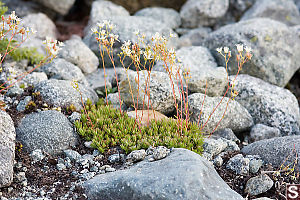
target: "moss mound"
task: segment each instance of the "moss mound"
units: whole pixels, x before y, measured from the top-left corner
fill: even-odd
[[[105,104],[102,98],[95,106],[91,102],[87,102],[86,108],[87,112],[87,116],[82,110],[81,120],[75,122],[75,125],[79,134],[89,141],[92,141],[92,146],[97,149],[102,153],[112,147],[119,146],[127,153],[139,149],[145,149],[151,146],[165,146],[169,148],[173,147],[189,149],[199,154],[202,154],[203,136],[199,128],[195,123],[189,123],[183,122],[183,127],[187,127],[182,130],[182,134],[178,133],[177,120],[173,120],[151,121],[149,126],[141,126],[140,129],[134,118],[129,118],[126,113],[120,113],[120,111],[115,109],[110,105],[105,105]],[[92,126],[88,118],[89,117],[93,124]]]

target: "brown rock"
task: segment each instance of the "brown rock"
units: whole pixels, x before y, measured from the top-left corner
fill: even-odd
[[[159,112],[152,110],[137,110],[137,112],[135,111],[131,111],[127,113],[128,116],[135,119],[136,117],[137,116],[141,125],[146,126],[148,123],[149,122],[154,119],[157,121],[164,120],[162,119],[167,119],[169,118]]]

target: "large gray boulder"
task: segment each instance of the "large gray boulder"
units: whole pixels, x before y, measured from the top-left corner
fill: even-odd
[[[259,155],[264,162],[266,163],[270,163],[276,168],[280,167],[284,162],[283,166],[287,166],[288,165],[293,166],[293,165],[297,159],[300,152],[300,136],[286,136],[284,137],[278,137],[270,139],[262,140],[252,143],[244,147],[242,150],[243,153],[249,155]],[[299,169],[300,165],[299,161],[298,163],[297,161],[295,168],[295,169]]]
[[[213,26],[217,21],[219,19],[225,15],[229,6],[229,1],[227,0],[187,0],[186,2],[181,8],[180,14],[182,19],[182,26],[186,28],[195,28],[201,26]]]
[[[16,130],[17,134],[17,138],[23,145],[25,150],[29,152],[39,149],[52,155],[60,153],[65,149],[67,149],[71,146],[75,146],[77,143],[77,136],[73,129],[72,125],[65,115],[57,111],[50,110],[48,111],[43,111],[36,113],[32,113],[24,117],[21,121]]]
[[[232,52],[232,55],[235,56],[237,52],[235,45],[238,44],[243,44],[252,48],[252,52],[253,56],[251,60],[242,66],[240,73],[247,74],[260,78],[271,83],[282,87],[285,86],[299,67],[300,57],[300,39],[295,32],[285,24],[266,18],[254,18],[254,19],[242,21],[238,23],[227,25],[211,33],[207,39],[206,44],[214,54],[217,59],[219,65],[225,66],[224,58],[218,53],[216,52],[216,48],[228,46]],[[229,74],[236,74],[238,69],[236,58],[230,58],[228,65]]]
[[[135,16],[142,16],[149,17],[162,22],[163,23],[167,25],[171,28],[173,29],[178,28],[181,24],[181,18],[179,14],[176,10],[170,8],[154,7],[150,7],[142,9],[135,13]]]
[[[42,13],[39,13],[35,14],[30,14],[24,17],[21,22],[23,26],[32,28],[38,32],[35,34],[35,38],[36,37],[43,40],[46,39],[47,36],[52,38],[55,39],[57,38],[57,34],[58,32],[54,23],[48,16]]]
[[[279,21],[288,25],[296,25],[300,23],[300,16],[299,11],[293,0],[259,0],[261,1],[256,1],[254,5],[248,10],[245,13],[241,19],[242,20],[247,20],[252,18],[263,17],[274,19],[274,20]]]
[[[199,125],[202,126],[202,130],[207,134],[211,133],[214,129],[219,130],[226,128],[230,128],[236,133],[243,132],[241,131],[249,130],[253,124],[253,120],[251,116],[247,110],[240,104],[236,101],[232,100],[229,101],[229,98],[225,97],[221,103],[222,97],[212,97],[206,96],[201,93],[195,93],[188,96],[189,104],[188,103],[190,114],[190,120],[197,123],[198,122],[200,113],[202,112]],[[213,112],[214,108],[216,108],[215,111]],[[219,123],[220,119],[222,121]],[[223,114],[224,116],[222,120]],[[217,108],[216,107],[219,104]]]
[[[120,93],[122,101],[128,106],[134,105],[139,109],[148,109],[148,100],[150,100],[149,109],[153,109],[162,113],[167,114],[172,113],[175,109],[175,98],[177,104],[179,100],[179,91],[177,85],[172,85],[171,81],[167,73],[155,71],[152,71],[150,77],[147,70],[143,70],[138,72],[128,72],[128,78],[124,78],[120,83]],[[137,95],[138,97],[138,106],[137,103]],[[174,79],[172,83],[174,84]],[[143,102],[145,103],[143,106]],[[133,101],[132,96],[134,99]]]
[[[281,132],[281,135],[300,134],[299,130],[300,122],[300,115],[299,106],[296,97],[288,90],[268,83],[257,78],[246,75],[239,75],[234,82],[235,90],[239,92],[239,95],[234,99],[246,108],[253,118],[255,124],[259,123],[278,128]],[[235,76],[230,76],[231,84],[232,84]]]
[[[12,183],[13,179],[13,170],[15,154],[15,142],[16,134],[13,122],[10,116],[5,112],[1,110],[0,111],[0,188],[7,186],[8,186]]]
[[[97,176],[84,184],[85,191],[89,199],[94,200],[113,200],[117,199],[130,200],[144,199],[143,200],[157,199],[172,200],[176,199],[189,200],[193,199],[206,200],[211,199],[226,200],[230,199],[235,200],[241,200],[244,198],[229,188],[229,187],[219,176],[211,165],[203,158],[199,155],[188,150],[178,148],[180,149],[175,149],[165,158],[154,162],[150,162],[146,159],[143,161],[138,163],[131,168]]]
[[[64,43],[65,45],[59,52],[58,56],[76,65],[81,69],[83,73],[90,73],[94,72],[97,68],[99,64],[99,61],[97,57],[88,47],[81,39],[79,36],[73,35],[70,40],[68,40]]]
[[[98,101],[98,97],[96,93],[89,87],[87,87],[79,83],[78,85],[79,87],[79,91],[76,90],[72,85],[72,81],[65,80],[61,80],[51,79],[49,80],[40,82],[35,88],[35,92],[40,92],[41,95],[44,101],[50,105],[52,105],[58,107],[67,107],[73,104],[76,108],[78,110],[82,109],[82,102],[83,101],[84,104],[89,98],[94,104]]]
[[[53,10],[62,15],[64,15],[68,14],[69,11],[75,2],[75,0],[33,0],[39,3],[52,10]]]

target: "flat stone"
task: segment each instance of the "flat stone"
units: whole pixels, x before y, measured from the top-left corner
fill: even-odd
[[[0,111],[0,188],[8,186],[12,183],[13,179],[13,170],[15,155],[15,144],[16,134],[13,121],[12,120],[10,116],[5,112],[1,110]]]
[[[198,199],[213,199],[226,200],[230,199],[235,200],[242,200],[243,198],[229,187],[219,176],[212,166],[203,158],[199,155],[186,149],[174,149],[170,155],[164,159],[153,162],[149,162],[146,160],[139,162],[129,169],[117,171],[112,173],[108,173],[96,176],[92,179],[84,183],[84,187],[88,198],[92,200],[96,199],[99,200],[107,200],[122,199],[126,200],[133,199],[141,199],[145,200],[156,199],[164,199],[171,200],[179,198],[183,200]]]

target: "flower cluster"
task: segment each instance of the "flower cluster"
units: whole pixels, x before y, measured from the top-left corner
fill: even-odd
[[[61,42],[53,39],[49,37],[46,37],[46,40],[42,42],[45,44],[46,44],[46,49],[50,56],[56,57],[58,53],[58,52],[64,44]]]
[[[97,27],[91,28],[92,34],[96,34],[97,35],[96,40],[102,45],[106,46],[113,47],[115,41],[119,41],[119,36],[112,33],[112,31],[115,27],[116,26],[112,24],[107,20],[103,20],[103,22],[101,23],[97,23]]]
[[[242,44],[236,44],[236,47],[238,52],[237,56],[237,60],[241,60],[243,61],[247,58],[249,60],[251,60],[252,56],[251,51],[252,51],[251,47],[245,46]],[[226,57],[230,58],[231,56],[231,52],[228,47],[219,47],[221,48],[217,48],[216,51],[220,53],[222,56],[226,58]],[[242,54],[245,49],[245,56],[242,55]],[[224,51],[224,55],[223,53]]]

